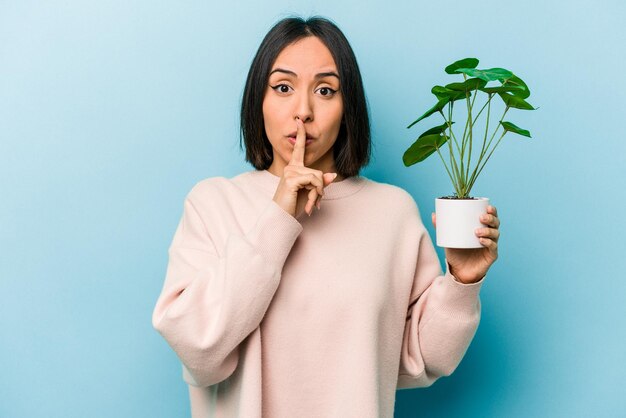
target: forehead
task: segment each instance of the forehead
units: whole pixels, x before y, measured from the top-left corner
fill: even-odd
[[[321,69],[336,70],[336,65],[330,51],[319,38],[312,36],[301,39],[287,46],[280,52],[275,61],[272,69],[279,67],[284,68],[286,67],[298,74],[303,73],[316,72]]]

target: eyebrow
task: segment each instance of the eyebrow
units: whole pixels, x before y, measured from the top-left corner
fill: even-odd
[[[332,72],[325,72],[319,73],[315,75],[315,79],[323,78],[329,76],[333,76],[337,78],[338,79],[340,79],[338,74],[337,73],[330,71]],[[280,72],[297,77],[296,73],[292,71],[280,68],[277,68],[270,72],[270,73],[268,77],[272,75],[272,74],[276,72]]]

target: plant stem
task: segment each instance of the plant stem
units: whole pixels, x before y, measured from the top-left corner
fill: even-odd
[[[447,166],[443,157],[435,140],[435,145],[437,152],[440,157],[449,176],[452,182],[453,186],[458,194],[456,175],[454,168],[452,166],[453,171],[451,173]],[[450,156],[451,167],[454,161],[453,155],[453,151],[452,147],[450,143],[450,134],[448,137]],[[451,123],[445,117],[442,111],[439,111],[448,125],[450,133],[452,132]]]
[[[478,113],[473,121],[474,125],[475,124],[478,118],[484,109],[490,102],[492,98],[495,95],[492,93],[488,93],[489,97],[488,101],[485,104]]]
[[[461,194],[457,197],[464,197],[465,189],[467,182],[466,170],[464,166],[465,162],[465,152],[467,141],[467,137],[466,135],[469,121],[466,121],[461,143],[460,158],[461,164],[460,171],[461,171],[460,175],[461,179],[460,184]],[[468,112],[470,111],[469,96],[467,89],[465,93]],[[465,82],[467,81],[467,77],[465,73],[462,73]],[[471,136],[471,124],[469,127]]]
[[[478,92],[477,88],[474,93],[474,96],[470,105],[469,101],[469,97],[467,97],[468,109],[468,118],[469,126],[469,151],[467,163],[467,168],[465,174],[465,180],[469,179],[469,171],[471,163],[471,159],[473,138],[473,132],[472,111]],[[470,188],[468,183],[466,183],[467,188],[464,190],[464,194],[469,195]]]
[[[490,119],[490,105],[492,94],[489,94],[489,97],[485,105],[487,106],[488,110],[487,114],[487,118],[485,132],[481,149],[480,157],[477,163],[476,167],[477,168],[484,155],[485,151],[485,146],[487,138]],[[473,174],[470,180],[470,190],[473,185],[475,180],[478,177],[473,175],[476,173],[476,168]],[[483,110],[484,108],[486,106],[483,106]],[[481,111],[482,113],[482,108]]]
[[[494,137],[498,130],[501,125],[501,123],[509,109],[508,105],[506,108],[486,147],[485,148],[483,140],[483,148],[477,164],[476,168],[473,173],[470,180],[471,188],[482,170],[482,168],[495,149],[506,132],[505,131],[491,151],[487,159],[483,164],[479,170],[479,166],[486,152],[491,144]],[[490,105],[489,104],[488,116],[490,109]],[[486,130],[485,141],[486,139],[487,132]],[[489,115],[488,118],[489,121]]]
[[[490,120],[490,103],[492,95],[491,94],[489,95],[489,99],[485,105],[488,105],[488,109],[486,126],[485,133],[483,140],[480,157],[478,162],[477,163],[477,167],[484,155],[485,151],[485,146],[487,142],[488,128]],[[495,136],[495,131],[494,134]]]
[[[455,138],[452,129],[451,124],[451,120],[446,120],[446,119],[442,111],[439,112],[447,123],[448,124],[449,132],[448,140],[450,157],[450,164],[452,168],[455,175],[455,182],[454,180],[455,189],[457,189],[457,185],[459,182],[460,176],[454,155],[452,146],[452,142],[449,138]],[[458,143],[457,148],[458,150]]]
[[[462,143],[460,155],[461,163],[461,171],[463,180],[467,180],[466,171],[464,167],[464,160],[466,144],[468,139],[467,134],[468,126],[471,134],[471,128],[469,119],[467,119],[464,130],[462,139]],[[466,89],[466,104],[469,113],[470,111],[470,107],[468,91]],[[467,181],[463,181],[462,193],[464,193],[464,189]]]
[[[491,144],[493,139],[494,138],[497,131],[501,125],[502,120],[503,122],[504,117],[508,111],[509,109],[509,107],[507,106],[497,126],[495,131],[490,139],[489,143],[487,145],[487,150]]]
[[[467,130],[469,126],[469,118],[466,122],[464,129],[462,140],[463,144],[465,142],[466,134],[467,134]]]
[[[465,180],[463,177],[464,170],[463,165],[463,137],[462,140],[461,148],[459,148],[458,142],[452,131],[451,124],[452,126],[452,118],[453,106],[454,102],[450,102],[450,105],[448,109],[448,117],[451,136],[452,134],[458,151],[459,152],[461,164],[460,172],[457,165],[457,171],[459,171],[457,174],[457,178],[459,182],[459,186],[463,185]]]
[[[439,150],[439,146],[438,148],[435,142],[437,152],[439,155],[450,178],[451,182],[452,180],[453,185],[455,188],[456,190],[456,183],[446,164],[444,159]]]
[[[477,174],[472,178],[470,187],[474,185],[473,184],[491,156],[502,139],[505,135],[506,135],[507,131],[504,131],[494,147],[492,149],[487,158],[483,163],[480,169]]]
[[[444,120],[448,125],[450,133],[450,137],[454,139],[454,143],[460,155],[461,151],[459,147],[458,142],[451,127],[452,117],[452,112],[453,102],[448,103],[448,109],[449,119],[446,119],[445,114],[444,116],[443,112],[439,111],[444,119]]]

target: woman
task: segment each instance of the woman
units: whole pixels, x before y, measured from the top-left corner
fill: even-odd
[[[487,271],[496,258],[499,221],[493,206],[481,221],[488,226],[477,233],[486,247],[476,250],[446,249],[447,271],[443,274],[436,252],[412,196],[399,187],[370,180],[357,174],[369,159],[370,141],[368,113],[358,65],[348,41],[334,24],[324,18],[285,18],[267,33],[252,63],[242,99],[241,124],[247,159],[255,169],[229,179],[221,177],[208,178],[195,185],[185,200],[183,215],[169,250],[169,263],[163,289],[154,309],[152,323],[180,358],[185,382],[189,385],[192,417],[392,417],[396,389],[430,386],[438,377],[450,375],[459,364],[474,335],[480,319],[479,291]]]

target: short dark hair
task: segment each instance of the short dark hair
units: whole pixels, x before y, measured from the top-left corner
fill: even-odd
[[[336,24],[324,17],[314,16],[306,20],[291,16],[278,21],[265,36],[251,64],[242,98],[240,121],[240,148],[242,138],[245,143],[246,153],[246,161],[251,163],[257,170],[264,170],[270,167],[273,160],[272,146],[266,135],[263,116],[263,101],[269,79],[271,68],[277,57],[285,47],[305,37],[314,36],[320,39],[329,50],[336,64],[340,78],[340,89],[343,101],[343,115],[340,129],[333,149],[336,171],[344,177],[351,177],[359,174],[361,168],[369,163],[371,151],[370,125],[367,102],[356,57],[348,41]]]

